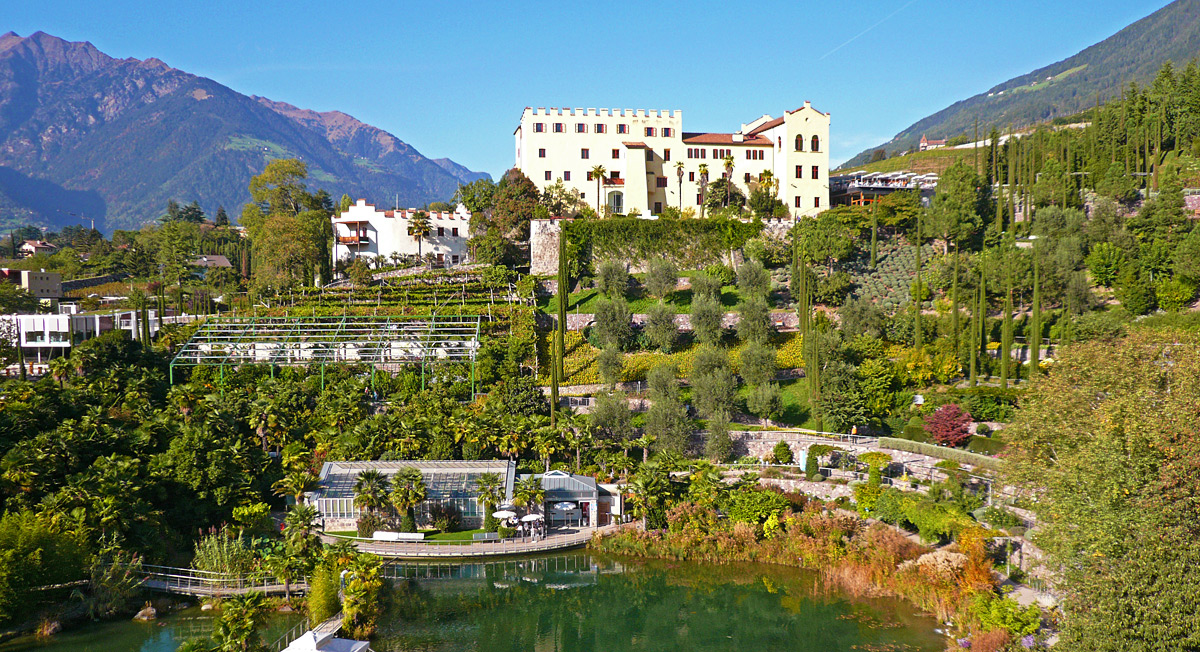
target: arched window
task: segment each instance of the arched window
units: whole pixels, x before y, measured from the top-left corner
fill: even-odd
[[[820,141],[818,135],[813,135],[811,141],[811,151],[816,152],[820,151]]]
[[[801,135],[797,135],[795,141],[795,151],[804,151],[804,137]]]

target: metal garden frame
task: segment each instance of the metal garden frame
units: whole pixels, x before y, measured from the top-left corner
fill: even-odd
[[[297,317],[221,317],[208,319],[181,347],[170,363],[170,380],[173,385],[175,367],[219,366],[222,380],[225,367],[235,368],[243,365],[268,364],[274,374],[275,366],[295,366],[320,365],[323,383],[325,364],[369,364],[372,368],[372,380],[376,370],[394,371],[406,364],[419,363],[424,387],[427,365],[448,362],[470,362],[472,394],[475,388],[475,363],[480,344],[481,315],[369,316],[342,315]]]

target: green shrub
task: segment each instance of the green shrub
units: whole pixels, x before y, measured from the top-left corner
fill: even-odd
[[[778,492],[754,488],[748,488],[738,491],[730,492],[727,496],[723,509],[732,521],[758,524],[763,522],[772,515],[777,516],[790,506],[788,500]]]
[[[511,527],[499,526],[497,531],[499,538],[504,539],[511,538],[516,536],[516,529]]]
[[[339,579],[337,571],[330,564],[320,564],[314,570],[309,579],[309,587],[307,597],[307,611],[310,622],[318,623],[327,620],[341,611],[341,604],[338,596],[339,586]]]
[[[1002,470],[1003,464],[1001,460],[961,450],[942,447],[930,444],[902,439],[884,437],[879,439],[879,446],[883,448],[917,453],[955,462],[973,465],[980,468],[996,471]]]
[[[780,440],[774,447],[772,452],[775,462],[781,464],[788,464],[792,463],[794,456],[792,450],[786,441]]]
[[[968,452],[994,456],[1003,450],[1004,446],[1004,442],[999,439],[975,435],[971,437],[967,450]]]
[[[924,426],[924,420],[920,417],[912,417],[904,427],[899,436],[904,439],[916,442],[928,442],[929,438]]]

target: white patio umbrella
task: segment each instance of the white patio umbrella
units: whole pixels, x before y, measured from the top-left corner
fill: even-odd
[[[544,518],[541,514],[528,514],[519,519],[523,522],[531,522],[541,520]]]
[[[499,519],[506,519],[511,518],[516,516],[516,513],[511,511],[505,510],[493,512],[493,517]]]

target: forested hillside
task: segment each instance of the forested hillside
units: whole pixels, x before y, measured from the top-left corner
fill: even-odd
[[[853,167],[869,161],[876,150],[884,150],[889,157],[915,148],[923,134],[931,138],[949,138],[961,135],[972,135],[977,120],[985,131],[993,126],[1003,129],[1023,127],[1062,116],[1072,115],[1121,93],[1123,85],[1130,83],[1149,83],[1164,62],[1171,61],[1181,68],[1200,54],[1200,0],[1178,0],[1171,4],[1073,56],[997,85],[916,122],[888,142],[866,150],[845,163],[842,167]]]
[[[88,218],[102,231],[137,227],[157,219],[169,198],[198,202],[211,215],[221,204],[234,211],[249,199],[246,190],[249,179],[271,159],[300,158],[307,162],[313,181],[331,192],[414,206],[450,199],[458,185],[481,177],[460,166],[434,162],[394,136],[339,112],[320,113],[257,97],[246,97],[212,80],[179,71],[158,60],[113,59],[87,43],[69,42],[41,32],[23,38],[12,33],[0,36],[0,229],[32,223],[57,228]]]

